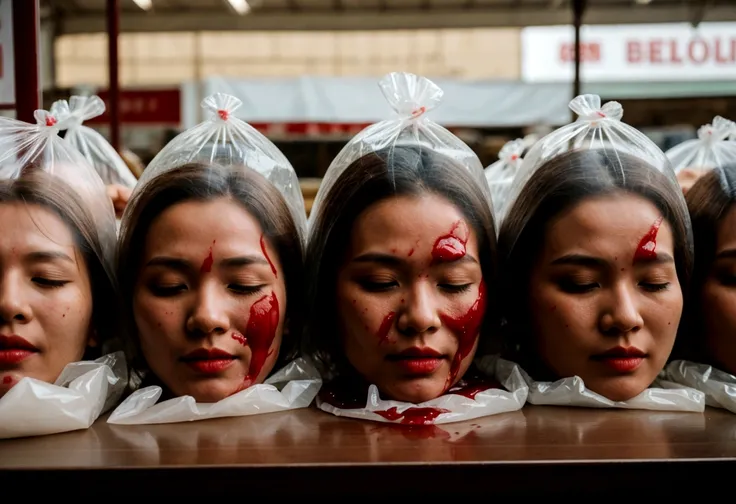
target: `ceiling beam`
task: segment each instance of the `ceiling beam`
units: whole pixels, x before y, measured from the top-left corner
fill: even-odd
[[[302,10],[299,14],[268,11],[255,11],[247,16],[235,16],[227,14],[192,12],[149,12],[123,13],[120,20],[122,32],[201,31],[253,30],[289,31],[296,30],[372,30],[391,29],[503,27],[517,27],[541,25],[569,25],[572,17],[567,9],[551,10],[545,7],[535,8],[526,6],[522,8],[444,9],[438,7],[430,10],[410,10],[388,9],[384,11],[347,9],[341,13],[329,12],[316,13]],[[585,24],[630,24],[676,22],[691,22],[693,12],[686,6],[678,7],[657,7],[654,1],[650,6],[617,8],[591,6],[585,17]],[[60,34],[106,32],[104,15],[80,15],[67,16],[59,22]],[[702,21],[736,21],[736,6],[717,6],[706,10]]]

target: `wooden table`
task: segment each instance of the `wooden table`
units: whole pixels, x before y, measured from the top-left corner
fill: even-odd
[[[382,497],[430,495],[454,497],[470,495],[498,496],[571,494],[630,495],[633,490],[659,496],[692,494],[707,485],[708,494],[720,488],[731,491],[731,481],[725,470],[736,468],[736,415],[710,408],[703,414],[544,407],[525,407],[523,411],[461,423],[432,427],[407,427],[337,418],[313,409],[248,417],[175,424],[140,426],[114,426],[99,420],[90,430],[33,438],[0,441],[0,483],[7,489],[24,489],[35,498],[45,493],[67,500],[88,496],[99,499],[144,497],[151,495],[179,497],[233,495],[275,497],[289,496],[314,497],[329,495]]]

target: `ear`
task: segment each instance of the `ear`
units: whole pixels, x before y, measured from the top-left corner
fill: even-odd
[[[87,341],[87,346],[91,348],[95,348],[99,346],[99,339],[96,328],[91,327],[89,333]]]

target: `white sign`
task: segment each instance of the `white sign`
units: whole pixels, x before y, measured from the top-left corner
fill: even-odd
[[[581,27],[581,79],[586,82],[661,81],[695,81],[736,80],[736,23],[704,23],[695,28],[686,23],[678,24],[634,25],[598,25]],[[528,27],[522,30],[522,78],[528,82],[571,82],[574,77],[574,30],[572,26]]]
[[[12,0],[0,0],[0,104],[6,105],[15,103],[14,80],[14,63],[13,40],[12,11]]]

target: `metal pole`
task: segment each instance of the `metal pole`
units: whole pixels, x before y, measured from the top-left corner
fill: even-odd
[[[120,98],[119,79],[118,45],[120,9],[118,0],[107,0],[108,47],[109,93],[109,101],[108,105],[110,125],[110,143],[116,151],[120,152],[120,128],[119,105]]]
[[[15,105],[16,119],[35,124],[34,111],[40,108],[39,63],[39,0],[0,0],[1,1],[12,1],[13,43],[14,65]]]

